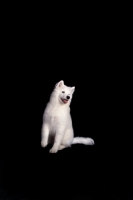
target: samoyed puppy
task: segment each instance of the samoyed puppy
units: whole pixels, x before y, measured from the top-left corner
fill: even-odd
[[[43,117],[43,122],[41,136],[41,146],[46,148],[47,144],[52,143],[52,148],[50,149],[50,153],[55,153],[59,150],[61,150],[67,147],[69,147],[73,144],[80,143],[86,145],[92,145],[94,144],[94,140],[90,138],[76,137],[74,137],[74,134],[70,112],[70,105],[74,91],[75,91],[75,87],[69,87],[65,85],[63,80],[56,84],[54,89],[50,97],[50,99],[45,109]]]

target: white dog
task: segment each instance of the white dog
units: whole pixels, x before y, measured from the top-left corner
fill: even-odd
[[[67,147],[69,147],[73,144],[77,143],[81,143],[87,145],[92,145],[94,144],[94,140],[90,138],[77,137],[73,138],[75,136],[74,135],[70,113],[70,105],[73,93],[75,89],[75,87],[68,87],[64,85],[64,81],[61,81],[56,84],[54,89],[50,97],[50,100],[47,105],[43,116],[42,135],[41,141],[41,145],[42,147],[46,147],[48,143],[53,143],[53,147],[50,149],[50,153],[55,153],[59,150],[61,150]]]

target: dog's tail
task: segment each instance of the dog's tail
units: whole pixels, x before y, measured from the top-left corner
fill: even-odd
[[[94,145],[94,140],[91,138],[90,138],[76,137],[74,138],[73,139],[72,145],[73,144],[78,144],[76,143],[87,145]]]

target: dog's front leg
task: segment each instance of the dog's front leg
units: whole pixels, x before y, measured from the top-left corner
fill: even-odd
[[[41,145],[42,147],[46,147],[48,143],[49,131],[49,129],[48,125],[44,123],[42,127],[42,131],[41,136],[42,136],[41,141]]]
[[[62,140],[63,136],[63,129],[61,132],[61,130],[57,132],[55,136],[55,140],[53,146],[50,150],[50,153],[56,153],[58,150]]]

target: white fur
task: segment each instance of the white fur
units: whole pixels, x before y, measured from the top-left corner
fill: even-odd
[[[73,144],[77,143],[81,143],[87,145],[93,145],[94,143],[93,139],[89,138],[78,137],[72,138],[75,136],[74,135],[70,113],[70,105],[73,93],[75,89],[75,87],[68,87],[64,85],[64,81],[61,81],[56,84],[54,89],[50,97],[50,100],[47,105],[43,116],[42,135],[41,142],[41,146],[43,147],[47,146],[48,143],[53,143],[53,147],[50,149],[50,153],[55,153],[59,150],[69,147]],[[71,97],[67,100],[67,96]]]

